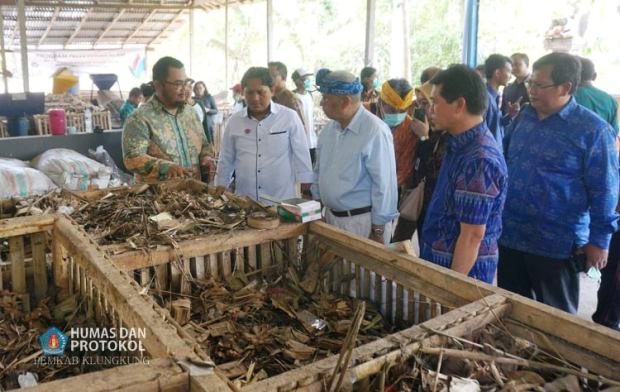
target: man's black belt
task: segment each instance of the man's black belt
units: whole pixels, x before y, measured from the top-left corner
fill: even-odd
[[[366,213],[371,212],[371,206],[366,207],[345,211],[335,211],[330,209],[331,213],[335,216],[338,217],[350,217],[363,214]]]

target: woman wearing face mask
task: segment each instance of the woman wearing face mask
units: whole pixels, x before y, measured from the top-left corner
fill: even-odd
[[[369,104],[367,108],[374,114],[378,113],[377,112],[377,103],[379,96],[379,92],[378,90],[380,86],[378,78],[376,69],[372,67],[366,67],[361,70],[360,76],[360,80],[363,86],[362,95],[361,95],[363,103],[367,103]]]
[[[377,104],[377,116],[381,118],[390,128],[392,133],[395,155],[397,180],[399,195],[399,200],[406,190],[408,181],[414,169],[415,156],[416,146],[421,138],[412,130],[412,124],[415,120],[407,114],[413,102],[414,90],[408,81],[404,79],[390,79],[382,85],[379,98]],[[399,218],[399,226],[401,221],[405,218]]]

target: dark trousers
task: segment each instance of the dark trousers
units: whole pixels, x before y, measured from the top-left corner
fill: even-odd
[[[536,255],[501,246],[499,250],[498,279],[498,286],[507,290],[574,314],[577,313],[579,298],[579,273],[570,259],[558,259]]]
[[[316,159],[316,148],[310,148],[309,150],[310,154],[312,167],[314,167],[314,166]]]
[[[612,237],[609,252],[608,263],[606,267],[601,270],[602,275],[600,287],[598,291],[598,302],[596,311],[592,317],[592,321],[620,331],[620,232],[616,232]]]

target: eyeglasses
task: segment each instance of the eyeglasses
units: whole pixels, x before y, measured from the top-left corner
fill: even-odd
[[[528,81],[526,81],[525,84],[528,89],[533,90],[541,90],[546,89],[560,85],[561,84],[554,83],[546,85],[543,85],[539,83]]]
[[[174,86],[176,90],[180,90],[183,89],[186,84],[186,81],[176,80],[178,81],[172,82],[168,81],[164,81],[165,84],[169,84]]]

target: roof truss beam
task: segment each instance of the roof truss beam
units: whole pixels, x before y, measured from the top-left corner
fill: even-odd
[[[48,35],[59,14],[60,11],[60,7],[56,7],[53,14],[52,18],[45,31],[39,40],[37,47],[39,47],[44,41]]]
[[[128,44],[130,40],[134,38],[140,30],[144,27],[146,23],[148,23],[157,11],[158,10],[151,10],[149,14],[145,17],[137,28],[127,37],[122,45],[123,47]]]
[[[89,9],[84,15],[75,30],[70,36],[67,40],[64,45],[64,49],[65,48],[69,45],[70,45],[73,40],[79,33],[82,27],[91,13],[93,9]]]
[[[125,13],[126,9],[121,9],[111,22],[108,25],[99,36],[92,46],[93,47],[99,43],[102,39],[112,28],[118,21],[123,15]]]
[[[185,11],[186,10],[182,10],[177,13],[177,14],[168,24],[164,29],[162,29],[160,33],[150,41],[147,45],[147,47],[151,47],[155,42],[168,32],[169,28],[173,26],[182,16]]]

